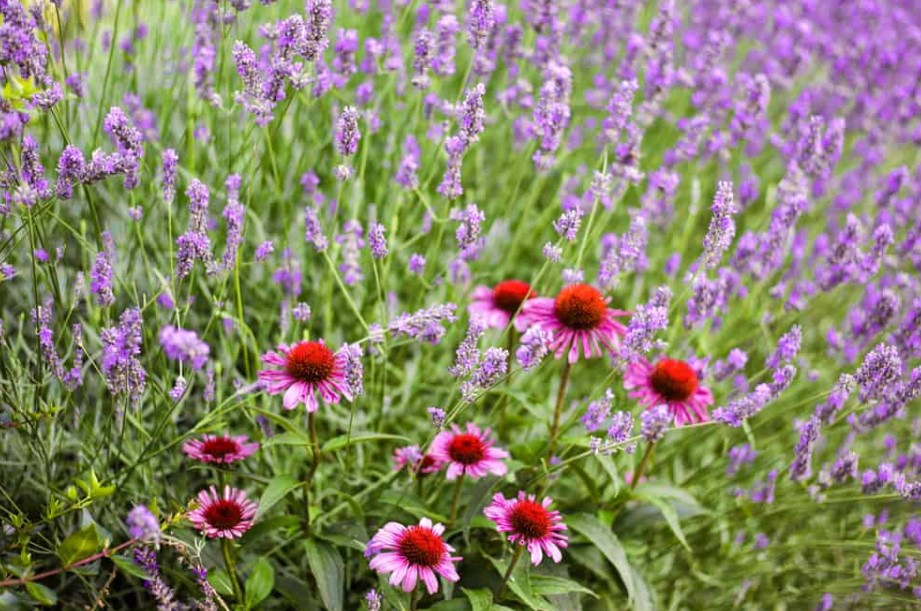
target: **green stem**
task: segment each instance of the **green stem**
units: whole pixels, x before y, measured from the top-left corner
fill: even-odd
[[[463,472],[457,479],[455,485],[452,501],[450,515],[449,523],[452,524],[456,521],[459,498],[462,485],[465,475]]]
[[[562,409],[571,373],[572,364],[567,360],[562,373],[561,378],[550,434],[550,443],[548,451],[548,458],[552,458],[553,453],[556,448],[558,440],[560,424]]]
[[[641,478],[644,474],[647,467],[655,446],[655,441],[647,445],[645,452],[638,467],[635,471],[629,489],[634,490],[638,484]]]
[[[305,526],[305,535],[309,535],[310,530],[309,495],[312,484],[322,458],[321,451],[318,439],[317,429],[315,416],[313,412],[308,412],[308,426],[313,456],[311,467],[304,481]]]
[[[230,539],[222,538],[221,544],[226,570],[230,578],[235,599],[238,601],[244,601],[243,591],[236,573],[232,543]]]
[[[518,562],[523,554],[525,547],[521,545],[515,545],[515,550],[507,570],[504,575],[496,596],[496,600],[501,600],[505,592],[509,580]]]
[[[416,611],[418,607],[419,598],[419,590],[418,585],[412,591],[410,595],[410,608],[409,606],[410,611]]]

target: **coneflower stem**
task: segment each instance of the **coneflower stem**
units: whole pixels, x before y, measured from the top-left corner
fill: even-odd
[[[316,422],[313,412],[308,412],[308,426],[312,452],[312,464],[307,476],[304,481],[305,524],[304,528],[305,534],[309,535],[310,527],[309,500],[309,495],[312,484],[322,458],[318,438]]]
[[[418,606],[419,596],[419,590],[418,585],[411,591],[410,597],[410,608],[409,606],[410,611],[416,611]]]
[[[524,546],[520,545],[515,545],[515,549],[509,565],[504,575],[495,599],[500,601],[504,594],[509,580],[514,570],[524,551]]]
[[[655,441],[647,444],[645,452],[638,467],[635,471],[630,486],[631,491],[635,489],[644,473],[647,467],[655,446]]]
[[[562,409],[571,373],[572,364],[567,360],[562,373],[550,434],[550,443],[548,451],[548,458],[552,458],[553,453],[557,446]]]
[[[226,570],[230,579],[235,599],[239,602],[244,600],[243,592],[236,572],[231,539],[221,538],[221,544]]]
[[[452,502],[449,521],[452,525],[455,521],[457,516],[458,505],[460,493],[465,474],[463,472],[457,479],[455,485]]]

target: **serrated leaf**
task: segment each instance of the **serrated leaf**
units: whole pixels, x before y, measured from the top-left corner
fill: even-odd
[[[143,579],[149,579],[148,573],[142,568],[126,557],[119,555],[114,555],[109,558],[115,565],[125,573],[132,576]]]
[[[563,577],[546,575],[531,575],[530,579],[532,590],[538,594],[547,595],[556,595],[572,593],[580,593],[589,595],[598,598],[597,594],[591,590],[572,580]]]
[[[567,525],[573,530],[583,535],[608,559],[618,572],[627,590],[628,597],[632,601],[636,594],[636,588],[632,578],[632,568],[628,560],[623,546],[614,533],[594,516],[582,513],[573,515],[567,517]]]
[[[337,450],[347,446],[374,441],[389,440],[410,443],[411,441],[408,437],[397,435],[377,433],[353,433],[351,436],[347,435],[342,435],[332,438],[322,445],[322,452],[329,452]]]
[[[56,605],[58,601],[56,593],[49,588],[36,582],[26,582],[25,587],[26,591],[35,601],[44,606],[52,606]]]
[[[327,543],[314,539],[310,539],[305,542],[306,555],[310,569],[316,580],[321,598],[329,611],[339,611],[343,610],[344,572],[343,561],[338,551]]]
[[[261,557],[255,564],[245,584],[245,602],[248,607],[254,607],[267,598],[271,593],[274,586],[274,570],[271,564],[265,557]]]
[[[58,548],[57,552],[65,567],[69,566],[80,560],[84,559],[99,551],[102,547],[102,545],[96,525],[91,523],[72,533],[62,542]]]
[[[260,499],[258,508],[255,517],[257,521],[276,504],[284,498],[288,494],[300,486],[301,482],[292,476],[284,474],[272,479],[267,486]]]

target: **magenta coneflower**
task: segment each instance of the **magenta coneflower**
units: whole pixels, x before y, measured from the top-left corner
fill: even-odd
[[[538,297],[527,301],[516,321],[520,331],[532,326],[539,326],[551,332],[553,337],[550,346],[558,359],[568,352],[568,363],[576,363],[579,357],[580,347],[586,359],[603,355],[605,348],[610,354],[619,351],[619,338],[625,334],[625,327],[614,317],[627,316],[629,312],[607,308],[607,301],[597,289],[587,284],[573,284],[562,289],[555,299]]]
[[[479,317],[487,327],[503,329],[508,325],[511,319],[519,310],[524,302],[537,296],[528,283],[517,280],[508,280],[499,283],[494,287],[478,286],[474,289],[468,310],[472,317]]]
[[[282,368],[259,371],[259,379],[265,383],[267,392],[272,395],[284,393],[283,404],[286,409],[293,409],[299,403],[304,403],[309,413],[318,410],[317,392],[326,403],[338,403],[342,395],[352,401],[352,397],[346,378],[347,355],[342,351],[334,353],[321,341],[302,341],[292,346],[280,345],[277,352],[269,351],[262,358],[264,362]]]
[[[193,439],[186,442],[182,448],[183,452],[191,458],[205,463],[228,464],[242,460],[254,454],[259,448],[259,444],[255,442],[248,443],[248,437],[244,435],[238,436],[204,434],[200,439]]]
[[[555,562],[560,562],[562,555],[560,549],[568,546],[568,537],[560,532],[567,529],[559,512],[547,510],[553,500],[548,497],[539,503],[534,495],[528,495],[523,491],[519,491],[517,499],[506,499],[500,492],[495,495],[491,504],[484,509],[484,515],[496,523],[498,532],[509,533],[508,538],[511,543],[525,546],[530,555],[532,564],[536,566],[542,562],[544,552]]]
[[[439,471],[444,463],[430,454],[423,454],[417,445],[399,448],[394,451],[394,470],[400,470],[408,465],[413,470],[422,476]]]
[[[394,586],[400,584],[404,592],[412,592],[420,579],[424,582],[429,593],[433,594],[439,589],[436,574],[451,582],[458,582],[459,576],[453,563],[458,562],[463,558],[449,555],[456,550],[443,540],[442,535],[445,529],[442,524],[433,524],[429,518],[421,518],[419,525],[405,526],[395,522],[389,522],[374,535],[368,546],[369,553],[374,555],[369,564],[371,569],[384,574],[391,573],[389,583]]]
[[[628,394],[646,408],[662,404],[667,405],[672,414],[677,425],[709,420],[708,407],[715,402],[710,389],[702,386],[694,370],[684,361],[664,358],[653,364],[642,358],[629,364],[624,374],[624,387],[632,392]]]
[[[505,450],[493,447],[493,442],[490,438],[490,430],[481,431],[473,422],[466,424],[466,433],[456,425],[452,425],[452,430],[439,433],[433,441],[429,454],[437,460],[449,464],[446,475],[447,480],[453,480],[462,475],[475,479],[482,477],[490,473],[499,476],[504,476],[508,469],[502,460],[509,456]]]
[[[197,529],[201,530],[208,538],[222,538],[229,539],[241,537],[253,525],[253,519],[258,507],[255,502],[248,500],[244,491],[226,486],[223,491],[223,495],[219,495],[215,487],[211,486],[208,490],[200,491],[197,498],[199,507],[189,513],[188,518]]]

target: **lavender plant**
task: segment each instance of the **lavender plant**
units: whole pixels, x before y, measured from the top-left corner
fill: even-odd
[[[903,1],[509,0],[0,0],[0,499],[0,608],[411,609],[820,609],[913,608],[921,604],[921,157],[921,12]]]

